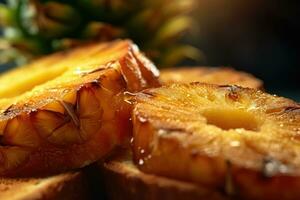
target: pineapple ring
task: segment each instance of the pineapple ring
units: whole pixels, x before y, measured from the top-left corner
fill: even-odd
[[[280,97],[273,96],[254,89],[248,89],[235,86],[221,86],[197,83],[190,84],[174,84],[154,89],[147,89],[135,96],[135,105],[132,116],[134,127],[134,137],[133,142],[134,158],[140,169],[145,172],[190,181],[225,191],[227,195],[232,195],[238,199],[300,199],[300,105],[290,100]]]
[[[97,160],[110,152],[112,148],[124,141],[130,133],[130,126],[129,119],[130,115],[129,106],[124,102],[123,95],[125,91],[135,92],[148,87],[158,85],[157,70],[154,65],[139,52],[136,46],[128,40],[91,45],[66,52],[56,54],[43,58],[23,67],[8,72],[0,76],[0,176],[22,176],[47,174],[85,166]]]
[[[205,83],[223,85],[233,84],[239,86],[252,88],[261,89],[263,88],[263,82],[252,75],[241,71],[237,71],[231,68],[221,67],[216,68],[208,67],[185,67],[181,68],[173,68],[165,69],[161,70],[160,77],[161,84],[180,83],[201,82]]]

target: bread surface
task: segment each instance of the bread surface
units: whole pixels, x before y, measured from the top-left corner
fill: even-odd
[[[38,178],[0,178],[0,199],[3,200],[80,200],[89,199],[89,194],[87,181],[85,176],[83,172],[71,172],[48,177]]]
[[[147,174],[142,172],[133,164],[130,153],[126,153],[126,155],[122,154],[115,156],[103,163],[102,162],[98,164],[102,174],[106,194],[109,200],[161,200],[208,200],[228,200],[221,192],[213,191],[207,188],[191,183],[149,174]]]

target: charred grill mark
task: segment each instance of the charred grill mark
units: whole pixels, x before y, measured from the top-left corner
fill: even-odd
[[[203,83],[198,81],[194,81],[186,85],[187,87],[188,85],[195,86],[205,84],[207,83]]]
[[[9,106],[9,107],[4,110],[2,114],[4,115],[8,115],[13,112],[14,112],[13,109],[15,105],[13,104]]]
[[[3,142],[4,138],[3,136],[0,136],[0,147],[5,147],[3,148],[12,147],[20,147],[25,148],[29,146],[25,146],[18,144],[19,145],[15,144],[10,144],[4,141]],[[1,150],[0,152],[0,167],[1,165]]]
[[[147,91],[143,91],[143,94],[147,95],[149,97],[155,98],[157,95],[156,94],[146,90]]]
[[[294,106],[284,106],[280,107],[274,107],[267,110],[266,111],[267,114],[277,113],[278,114],[289,113],[293,113],[297,114],[296,113],[300,114],[300,107]]]
[[[100,84],[99,80],[95,79],[97,80],[92,80],[94,81],[90,82],[92,88],[96,88],[96,89],[101,87],[101,82]]]
[[[229,90],[231,92],[238,92],[240,89],[240,87],[236,85],[221,85],[217,87],[222,88]]]
[[[232,86],[230,85],[220,85],[217,87],[225,89],[229,89],[229,91]]]
[[[288,106],[290,107],[286,107],[284,108],[284,112],[290,113],[288,112],[299,113],[300,115],[300,107],[296,107]]]
[[[270,108],[266,110],[266,114],[281,113],[283,113],[281,112],[285,109],[281,107],[274,107],[276,108],[272,107],[274,108]]]

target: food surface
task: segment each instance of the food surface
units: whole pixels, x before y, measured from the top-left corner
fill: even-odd
[[[300,159],[299,133],[300,127],[300,105],[288,99],[267,94],[255,89],[248,89],[235,86],[221,86],[197,83],[190,84],[174,84],[154,89],[146,89],[135,97],[135,107],[132,115],[134,127],[133,149],[135,162],[143,172],[149,173],[192,182],[222,191],[228,196],[240,199],[300,199]]]
[[[173,68],[165,69],[161,70],[160,81],[161,79],[162,84],[177,83],[181,83],[200,82],[214,84],[223,85],[232,84],[244,87],[254,88],[261,89],[263,88],[263,82],[250,74],[232,69],[233,68],[216,67],[218,68],[208,67],[184,67],[180,68]]]
[[[221,193],[215,190],[197,185],[191,182],[187,182],[152,174],[143,173],[132,161],[131,153],[123,154],[127,151],[123,149],[117,152],[117,154],[112,156],[103,163],[99,163],[99,167],[102,173],[106,193],[109,200],[156,200],[160,199],[169,200],[200,200],[204,199],[215,200],[227,200],[227,198]]]
[[[129,122],[130,113],[127,105],[124,101],[124,91],[134,92],[158,85],[158,71],[150,61],[140,53],[138,49],[132,42],[126,40],[107,43],[95,44],[56,54],[43,58],[23,67],[15,69],[0,76],[0,176],[24,176],[54,173],[85,166],[97,160],[106,154],[117,145],[127,141],[127,137],[131,130]]]
[[[83,173],[79,172],[68,172],[70,173],[61,174],[53,176],[40,178],[17,178],[19,179],[11,178],[0,178],[0,199],[3,200],[52,200],[60,199],[67,200],[81,200],[88,199],[90,196],[86,178]]]
[[[197,7],[208,6],[205,13],[223,5],[193,0],[79,0],[74,1],[42,0],[0,0],[0,66],[25,65],[0,74],[0,200],[55,200],[53,199],[158,200],[300,200],[300,103],[264,92],[263,81],[248,73],[225,67],[196,67],[165,68],[183,63],[196,63],[217,58],[209,42],[198,38],[210,32],[199,30],[209,28],[212,24],[220,24],[218,20],[224,17],[234,18],[233,12],[212,13],[212,20],[204,20]],[[242,47],[243,53],[234,52],[233,60],[261,65],[248,60],[254,48]],[[207,53],[192,45],[204,42]],[[219,34],[213,34],[217,43],[225,43]],[[247,11],[245,17],[256,17]],[[229,5],[230,11],[237,7]],[[283,52],[275,50],[276,55]],[[152,61],[162,70],[158,70]]]

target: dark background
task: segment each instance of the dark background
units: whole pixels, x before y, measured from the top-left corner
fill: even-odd
[[[300,101],[300,82],[299,53],[300,48],[298,43],[300,32],[300,6],[298,1],[270,0],[196,0],[198,3],[195,14],[195,24],[192,28],[192,37],[190,36],[186,40],[203,51],[206,58],[197,64],[213,66],[231,66],[238,69],[247,71],[264,80],[267,91],[292,98],[296,100]],[[4,69],[3,66],[0,71]]]
[[[300,101],[300,78],[299,57],[300,49],[298,39],[300,35],[300,5],[299,1],[257,0],[198,0],[198,6],[195,14],[197,21],[196,25],[199,29],[193,32],[193,38],[188,42],[196,43],[206,56],[206,60],[200,64],[219,66],[218,65],[232,66],[238,69],[247,71],[264,80],[267,91],[290,97]]]

